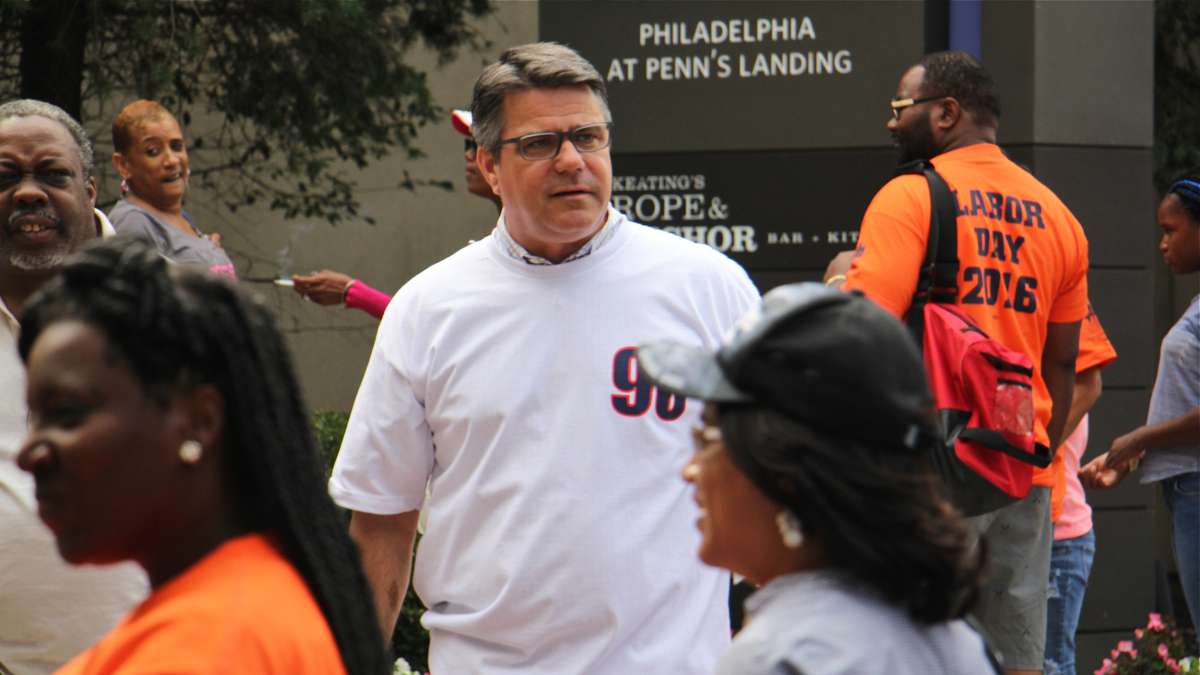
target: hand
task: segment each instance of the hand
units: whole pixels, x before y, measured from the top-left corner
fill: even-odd
[[[222,243],[222,238],[220,234],[215,232],[207,235],[209,241],[219,248],[223,248]]]
[[[1093,459],[1080,469],[1078,473],[1081,482],[1087,487],[1099,489],[1109,489],[1120,483],[1132,470],[1134,462],[1130,461],[1115,467],[1108,467],[1109,453],[1103,453]]]
[[[856,250],[847,250],[839,253],[832,259],[828,265],[823,277],[823,281],[827,281],[832,277],[839,275],[845,275],[849,271],[852,261],[856,254]]]
[[[1115,439],[1108,450],[1106,464],[1107,468],[1115,468],[1121,465],[1126,464],[1140,457],[1145,452],[1137,429]]]
[[[353,279],[347,275],[339,272],[328,270],[323,270],[307,275],[293,275],[294,291],[317,304],[326,305],[333,305],[342,304],[346,290]]]

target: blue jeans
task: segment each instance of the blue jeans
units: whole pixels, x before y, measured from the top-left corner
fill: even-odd
[[[1075,636],[1085,592],[1095,552],[1095,530],[1090,530],[1085,534],[1075,538],[1054,541],[1052,546],[1047,601],[1046,645],[1043,669],[1045,675],[1076,675],[1075,664]]]
[[[1181,583],[1189,613],[1195,626],[1200,619],[1200,472],[1191,472],[1170,477],[1161,481],[1165,501],[1172,517],[1174,550]]]

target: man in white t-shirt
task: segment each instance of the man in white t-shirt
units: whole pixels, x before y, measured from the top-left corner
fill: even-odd
[[[145,574],[133,562],[102,568],[71,568],[58,555],[52,533],[38,520],[32,476],[17,469],[15,459],[26,432],[25,373],[15,348],[21,310],[29,296],[58,271],[67,256],[90,239],[112,233],[112,227],[94,206],[96,190],[92,174],[93,152],[84,130],[65,111],[40,101],[20,100],[0,105],[0,663],[17,675],[51,673],[109,631],[149,590]]]
[[[635,344],[669,338],[713,349],[738,317],[757,302],[757,293],[742,268],[714,250],[627,220],[611,207],[610,117],[602,78],[582,57],[560,44],[540,43],[511,48],[483,72],[475,86],[472,108],[480,171],[505,205],[494,232],[419,274],[398,292],[386,311],[329,486],[336,502],[352,510],[351,533],[360,545],[385,634],[391,634],[408,581],[417,516],[429,483],[428,522],[413,573],[415,588],[429,609],[422,620],[431,633],[430,665],[433,673],[610,674],[647,673],[708,674],[728,642],[727,576],[698,562],[697,509],[678,474],[688,454],[690,427],[699,420],[700,407],[652,387],[637,371]]]

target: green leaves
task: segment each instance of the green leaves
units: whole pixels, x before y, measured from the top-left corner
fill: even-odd
[[[1156,38],[1155,43],[1155,180],[1160,192],[1165,191],[1172,180],[1185,171],[1200,166],[1200,60],[1200,43],[1195,36],[1200,35],[1200,4],[1189,0],[1157,0],[1155,7]]]
[[[45,70],[56,74],[55,88],[80,92],[83,98],[54,100],[76,116],[103,100],[119,107],[135,97],[161,100],[184,124],[192,149],[193,178],[218,193],[227,204],[267,203],[291,217],[320,218],[336,224],[355,212],[358,205],[353,181],[339,173],[339,167],[362,167],[396,150],[412,155],[416,131],[442,114],[431,98],[424,73],[405,63],[411,48],[422,45],[434,51],[440,63],[483,42],[469,20],[492,11],[488,0],[105,0],[55,3],[0,0],[0,99],[15,98],[22,90],[17,64],[21,53],[43,54],[46,49],[22,28],[38,21],[77,27],[86,37],[81,63],[50,64]],[[82,120],[92,128],[105,128],[110,120]]]

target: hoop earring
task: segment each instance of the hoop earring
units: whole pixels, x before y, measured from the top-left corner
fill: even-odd
[[[201,459],[203,452],[203,446],[197,441],[193,439],[182,441],[178,453],[180,459],[184,464],[191,465],[197,464]]]
[[[787,510],[781,510],[776,516],[776,523],[784,546],[790,549],[795,549],[800,547],[804,540],[803,532],[799,521],[794,514]]]

